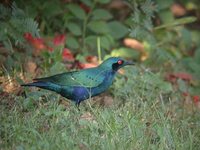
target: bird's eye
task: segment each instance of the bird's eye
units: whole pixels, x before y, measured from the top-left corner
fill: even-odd
[[[123,64],[123,60],[118,60],[117,63],[118,65],[122,65]]]

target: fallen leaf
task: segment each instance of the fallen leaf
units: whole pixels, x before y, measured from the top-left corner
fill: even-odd
[[[61,104],[65,106],[67,109],[70,105],[70,102],[65,99],[61,97],[59,101],[59,104]]]
[[[93,115],[89,112],[88,112],[84,113],[84,114],[80,116],[80,119],[89,121],[93,121],[94,119]]]
[[[135,49],[141,52],[145,51],[144,50],[144,45],[140,42],[138,40],[130,38],[126,38],[125,40],[124,38],[124,45],[131,48]]]
[[[99,65],[95,63],[82,63],[80,66],[82,67],[79,69],[84,69],[96,67]]]
[[[113,101],[114,101],[112,96],[110,96],[106,93],[102,94],[99,96],[94,97],[93,100],[94,98],[93,102],[98,105],[105,106],[109,107],[113,105]]]
[[[86,61],[90,63],[98,63],[98,59],[97,56],[90,56],[92,55],[86,57]]]
[[[174,83],[178,80],[176,79],[181,79],[187,81],[192,81],[192,75],[187,73],[170,73],[166,75],[166,80],[171,81],[169,82]]]
[[[82,150],[89,150],[85,144],[81,143],[79,145],[79,149]]]
[[[170,7],[172,8],[170,8],[172,12],[174,15],[174,16],[178,17],[183,16],[186,14],[186,9],[181,5],[177,3],[175,3]]]
[[[174,73],[174,76],[177,78],[179,78],[183,80],[190,81],[192,80],[192,75],[187,73]]]
[[[35,74],[36,69],[37,67],[36,63],[32,61],[27,61],[29,62],[25,63],[25,71],[31,74]]]
[[[20,89],[21,90],[20,86],[16,80],[15,79],[11,79],[5,78],[2,84],[1,85],[4,92],[11,93],[15,93],[15,94],[19,93]]]
[[[125,40],[123,41],[125,46],[129,47],[130,48],[134,49],[140,52],[140,59],[141,61],[145,61],[149,56],[149,53],[146,51],[145,51],[143,43],[142,43],[139,41],[135,39],[131,38],[125,38],[127,39],[123,39]]]

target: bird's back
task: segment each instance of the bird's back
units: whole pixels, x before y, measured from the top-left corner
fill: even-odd
[[[48,77],[42,78],[33,79],[36,81],[48,82],[62,86],[81,86],[91,88],[91,87],[95,87],[102,83],[104,79],[106,71],[107,71],[106,69],[102,69],[98,67],[93,68],[77,71],[63,73]]]

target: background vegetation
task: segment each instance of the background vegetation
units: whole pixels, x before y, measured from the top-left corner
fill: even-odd
[[[0,149],[86,149],[188,149],[199,149],[200,131],[200,56],[200,2],[196,0],[170,0],[166,1],[156,0],[129,0],[125,1],[119,0],[54,0],[48,1],[32,0],[26,1],[20,0],[12,1],[8,0],[0,3],[0,62],[1,66],[0,75]],[[137,62],[136,67],[128,67],[120,71],[112,87],[106,93],[80,104],[80,111],[70,102],[55,93],[34,88],[26,89],[20,87],[20,83],[29,82],[32,78],[51,75],[67,71],[97,66],[99,62],[111,56],[118,56]]]

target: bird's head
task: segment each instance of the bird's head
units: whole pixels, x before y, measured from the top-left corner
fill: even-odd
[[[105,67],[111,70],[116,71],[123,67],[127,65],[134,65],[134,63],[132,62],[130,62],[118,57],[111,57],[107,59],[99,66],[104,67]]]

